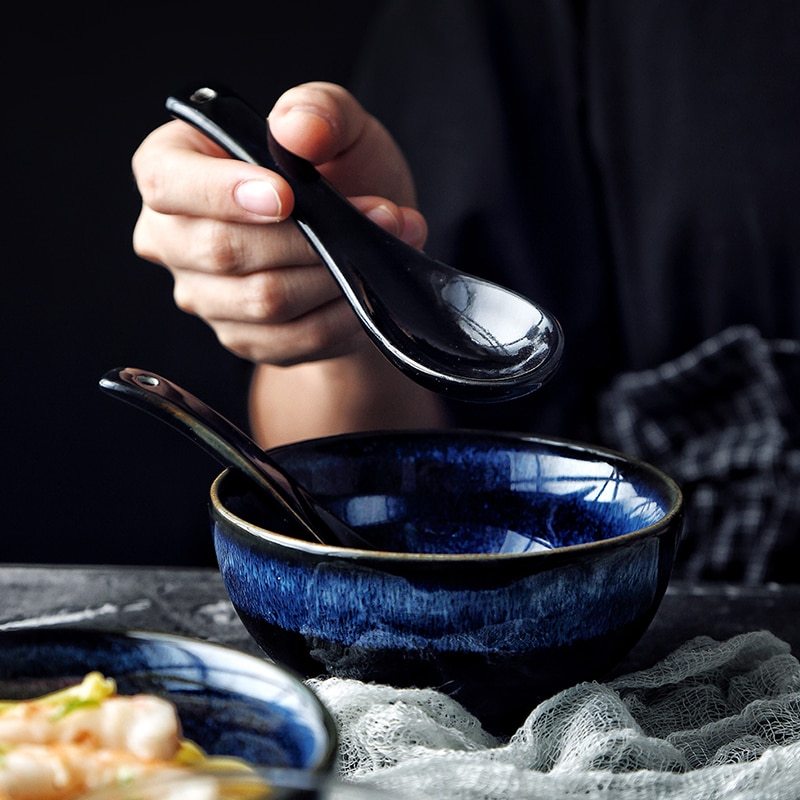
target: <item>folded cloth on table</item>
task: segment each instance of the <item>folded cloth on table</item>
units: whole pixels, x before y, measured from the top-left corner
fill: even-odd
[[[650,370],[620,374],[599,401],[604,440],[611,446],[656,465],[674,477],[685,493],[685,531],[674,574],[688,580],[727,580],[752,585],[769,581],[800,582],[800,341],[764,339],[753,326],[729,327],[679,358]]]
[[[693,639],[653,667],[603,683],[586,682],[559,693],[533,709],[523,726],[507,742],[494,739],[457,702],[435,690],[400,689],[335,678],[308,681],[334,715],[340,731],[340,774],[347,781],[369,783],[415,800],[515,800],[567,800],[713,800],[796,800],[800,795],[800,665],[787,644],[766,631],[756,631],[721,642],[705,637]]]

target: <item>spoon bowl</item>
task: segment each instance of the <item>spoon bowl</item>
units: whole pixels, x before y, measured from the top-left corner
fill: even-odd
[[[390,362],[415,381],[439,393],[471,401],[499,401],[519,397],[537,390],[551,377],[560,362],[564,338],[558,320],[524,296],[489,281],[468,274],[432,258],[394,237],[363,215],[325,180],[311,163],[289,152],[273,138],[266,118],[228,89],[205,87],[167,98],[167,108],[175,117],[190,123],[235,158],[269,168],[285,178],[295,194],[293,219],[332,274],[368,335]]]
[[[238,470],[259,487],[267,498],[277,502],[289,531],[300,539],[312,539],[319,543],[371,550],[369,542],[318,502],[315,497],[272,459],[247,435],[226,418],[189,392],[163,377],[142,369],[126,367],[110,370],[100,380],[100,388],[110,394],[150,413],[183,433],[212,455],[225,466]]]

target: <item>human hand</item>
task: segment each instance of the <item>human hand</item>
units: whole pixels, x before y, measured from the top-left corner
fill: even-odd
[[[280,176],[261,167],[229,158],[218,146],[183,121],[171,121],[152,132],[140,145],[131,161],[143,205],[134,232],[133,249],[142,258],[165,266],[173,276],[175,305],[209,323],[222,345],[237,355],[257,363],[287,366],[345,355],[362,349],[367,338],[336,284],[289,216],[293,206],[292,190]],[[424,219],[415,208],[414,184],[404,158],[388,132],[342,87],[328,83],[311,83],[292,88],[281,96],[268,117],[273,135],[287,149],[311,161],[334,186],[377,223],[414,246],[422,247],[427,233]]]

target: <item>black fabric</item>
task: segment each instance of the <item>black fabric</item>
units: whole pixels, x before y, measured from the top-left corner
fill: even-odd
[[[389,3],[373,32],[354,89],[364,104],[388,125],[406,152],[418,183],[420,205],[431,225],[429,253],[519,289],[550,309],[564,324],[567,340],[564,364],[549,386],[533,397],[495,407],[454,404],[454,418],[459,424],[513,428],[585,438],[603,436],[596,408],[600,392],[618,372],[650,368],[675,357],[732,324],[754,324],[766,338],[800,338],[800,39],[800,10],[794,2],[611,0],[575,3],[564,0],[401,0]]]
[[[547,387],[523,400],[495,405],[451,404],[455,424],[513,429],[594,441],[638,455],[665,469],[682,484],[686,497],[686,536],[676,571],[685,576],[748,582],[797,581],[800,574],[800,467],[798,463],[800,347],[800,6],[790,0],[598,0],[592,3],[563,0],[398,0],[389,4],[372,34],[355,89],[361,100],[397,137],[417,178],[420,206],[432,228],[427,250],[435,256],[519,290],[543,304],[561,320],[567,339],[563,365]]]

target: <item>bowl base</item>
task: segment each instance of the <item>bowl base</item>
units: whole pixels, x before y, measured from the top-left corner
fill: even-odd
[[[432,688],[451,696],[479,719],[486,731],[503,738],[514,733],[538,704],[558,692],[583,681],[603,679],[640,639],[651,619],[637,621],[607,633],[600,639],[588,640],[561,647],[542,649],[535,654],[415,651],[387,648],[375,650],[356,645],[350,646],[285,630],[256,618],[236,607],[238,614],[250,634],[267,656],[306,678],[338,677],[383,684],[398,688]]]

